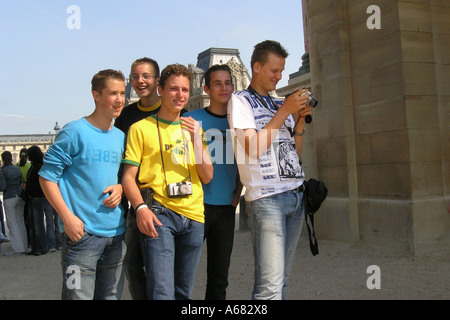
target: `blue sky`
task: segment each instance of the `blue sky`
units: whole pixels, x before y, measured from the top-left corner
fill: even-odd
[[[0,134],[38,134],[52,131],[56,121],[61,125],[90,114],[94,108],[90,87],[91,78],[97,71],[108,68],[117,69],[129,75],[131,62],[145,56],[157,59],[161,69],[170,63],[196,64],[199,53],[212,47],[239,49],[242,60],[248,69],[253,46],[258,42],[268,39],[280,41],[290,53],[279,87],[286,85],[290,74],[296,72],[301,65],[301,57],[304,51],[301,5],[301,0],[230,0],[226,1],[202,0],[132,0],[126,1],[86,0],[1,0],[0,5]],[[80,10],[80,29],[68,29],[67,22],[74,14],[66,9],[75,4]]]

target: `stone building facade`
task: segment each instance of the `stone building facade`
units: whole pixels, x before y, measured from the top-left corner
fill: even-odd
[[[13,159],[13,163],[18,162],[20,150],[23,148],[28,148],[34,145],[38,146],[45,153],[53,142],[57,133],[59,132],[60,126],[56,122],[54,129],[54,133],[49,132],[48,134],[8,135],[0,135],[0,154],[6,151],[10,151]]]

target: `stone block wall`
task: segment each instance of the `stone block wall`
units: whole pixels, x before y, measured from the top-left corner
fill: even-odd
[[[314,110],[313,133],[305,140],[307,148],[316,154],[304,159],[308,174],[317,175],[326,182],[329,189],[329,197],[317,217],[318,233],[321,237],[347,241],[364,241],[410,251],[415,254],[450,248],[450,215],[446,212],[449,200],[450,107],[450,1],[354,0],[308,0],[307,4],[308,28],[312,91],[321,104]],[[380,8],[381,29],[369,29],[366,23],[371,14],[365,11],[371,4]]]

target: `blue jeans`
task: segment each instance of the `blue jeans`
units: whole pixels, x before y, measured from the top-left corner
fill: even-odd
[[[74,242],[69,239],[65,233],[62,234],[62,265],[63,277],[62,300],[89,300],[93,299],[104,300],[119,300],[122,294],[124,277],[123,268],[123,260],[125,255],[126,249],[124,238],[124,234],[109,238],[95,236],[86,232],[80,240]]]
[[[250,216],[255,266],[255,281],[252,296],[254,300],[267,300],[272,299],[276,300],[285,299],[287,284],[291,272],[295,254],[296,247],[301,233],[304,217],[303,192],[288,191],[272,196],[258,199],[250,202],[246,202],[246,207]]]
[[[55,231],[55,218],[57,218],[56,212],[45,197],[36,197],[30,199],[29,209],[31,213],[31,218],[32,220],[30,224],[33,229],[30,233],[32,251],[44,254],[48,252],[49,249],[53,249],[60,245],[60,241],[56,239],[54,234],[59,233],[59,227]],[[46,225],[44,223],[44,213],[45,217]]]
[[[144,261],[141,248],[140,237],[140,231],[137,225],[134,209],[130,208],[128,213],[126,222],[127,228],[125,239],[127,247],[127,251],[124,260],[124,269],[128,282],[129,290],[132,300],[145,300],[147,296],[146,289],[146,278],[144,266]]]
[[[153,238],[141,233],[141,245],[143,252],[147,282],[147,298],[153,300],[185,300],[189,299],[193,289],[196,272],[201,254],[204,232],[204,224],[190,219],[158,204],[152,206],[152,211],[163,225],[161,226],[154,225],[159,237]]]

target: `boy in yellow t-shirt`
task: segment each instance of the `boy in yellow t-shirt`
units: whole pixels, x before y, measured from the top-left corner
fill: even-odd
[[[147,298],[152,300],[189,299],[193,287],[196,271],[200,257],[203,239],[204,225],[202,182],[207,184],[213,177],[213,167],[207,149],[202,139],[200,124],[191,117],[181,117],[180,113],[189,100],[191,73],[184,65],[175,64],[168,66],[162,71],[158,91],[162,102],[160,110],[155,114],[132,125],[129,130],[124,161],[123,186],[126,195],[136,214],[136,219],[141,235],[147,281]],[[144,201],[140,190],[153,190],[153,201]]]

